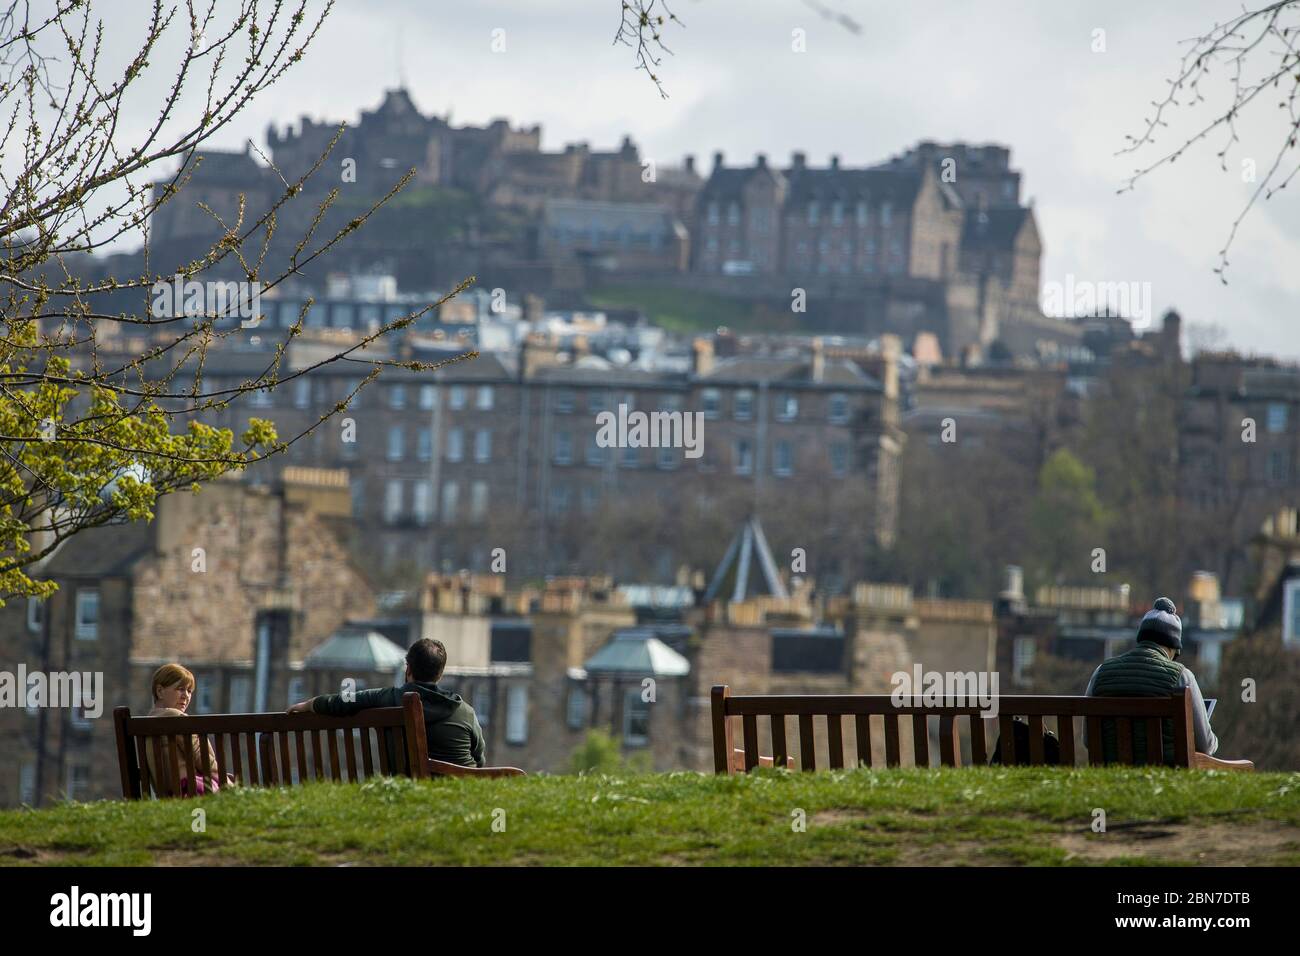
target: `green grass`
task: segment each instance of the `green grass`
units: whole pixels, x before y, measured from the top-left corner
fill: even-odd
[[[766,770],[748,776],[718,777],[685,772],[621,776],[539,776],[492,781],[382,779],[358,785],[315,784],[290,790],[231,789],[198,801],[102,802],[0,812],[0,861],[10,864],[213,865],[461,864],[484,865],[1172,864],[1201,863],[1300,865],[1300,774],[1226,774],[1157,769],[978,768],[953,770],[863,770],[802,773]],[[1093,808],[1106,810],[1107,833],[1092,832]],[[194,833],[192,812],[206,811],[206,831]],[[791,826],[799,809],[807,816],[804,833]]]
[[[619,285],[600,286],[588,292],[586,298],[593,308],[638,308],[644,312],[650,322],[672,332],[711,332],[720,326],[747,331],[796,331],[800,329],[799,317],[787,309],[782,313],[773,311],[751,301],[713,293],[648,285]]]

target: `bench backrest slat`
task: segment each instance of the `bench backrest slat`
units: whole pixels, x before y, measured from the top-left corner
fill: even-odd
[[[715,771],[723,773],[766,765],[758,719],[767,717],[774,764],[785,767],[788,754],[786,717],[797,718],[800,769],[815,770],[818,762],[817,724],[824,718],[827,764],[832,770],[846,766],[845,744],[851,748],[857,766],[873,766],[877,760],[872,748],[872,718],[879,714],[884,730],[884,764],[892,768],[902,765],[902,718],[910,716],[912,761],[918,767],[931,765],[931,717],[937,718],[938,762],[942,767],[963,765],[962,729],[967,728],[972,764],[987,764],[989,755],[983,712],[978,704],[948,700],[932,705],[913,702],[899,707],[889,695],[803,695],[733,696],[726,685],[718,685],[711,692]],[[1003,764],[1044,764],[1048,758],[1045,731],[1055,730],[1062,764],[1075,766],[1079,753],[1076,718],[1086,726],[1089,764],[1105,763],[1101,731],[1115,729],[1115,762],[1123,764],[1166,764],[1161,727],[1174,727],[1176,766],[1189,766],[1194,749],[1190,696],[1183,690],[1165,698],[1113,698],[1045,696],[1007,696],[997,698],[998,756]],[[846,740],[843,719],[852,714],[853,742]],[[739,724],[741,737],[737,749],[732,722]],[[1017,728],[1023,736],[1017,745]]]
[[[132,717],[126,707],[115,708],[114,715],[123,796],[128,799],[175,796],[197,789],[181,781],[231,777],[243,785],[287,786],[315,779],[356,782],[362,778],[355,749],[360,746],[366,779],[374,774],[370,737],[375,733],[381,772],[425,777],[429,775],[422,706],[418,694],[405,694],[401,706],[366,710],[342,719],[314,714],[246,714],[167,717]],[[328,772],[320,735],[328,733]],[[311,736],[310,763],[303,735]],[[339,751],[338,733],[345,734],[342,757]]]

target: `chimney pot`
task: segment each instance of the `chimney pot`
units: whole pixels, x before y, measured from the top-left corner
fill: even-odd
[[[713,155],[713,168],[716,170],[721,168],[723,160],[723,153],[720,151],[715,151]]]

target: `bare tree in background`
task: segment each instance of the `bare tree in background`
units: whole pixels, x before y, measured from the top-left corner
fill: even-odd
[[[1119,191],[1131,191],[1141,177],[1176,160],[1197,143],[1215,137],[1221,142],[1217,154],[1222,170],[1228,171],[1228,154],[1239,141],[1237,126],[1244,112],[1253,105],[1266,108],[1271,104],[1287,115],[1279,130],[1276,153],[1270,162],[1258,164],[1256,186],[1231,227],[1215,270],[1225,285],[1229,251],[1243,221],[1259,200],[1268,200],[1278,191],[1285,188],[1300,168],[1300,154],[1295,153],[1300,117],[1296,96],[1300,93],[1300,52],[1295,48],[1300,35],[1300,0],[1282,0],[1255,10],[1246,10],[1197,37],[1182,42],[1188,46],[1163,98],[1152,103],[1153,110],[1139,136],[1127,135],[1128,145],[1118,154],[1151,153],[1159,130],[1166,128],[1173,113],[1208,102],[1203,90],[1216,83],[1225,88],[1229,102],[1174,148],[1136,170]]]
[[[0,136],[4,197],[0,217],[0,597],[50,594],[55,585],[28,577],[30,567],[80,530],[116,521],[149,519],[157,496],[236,470],[283,450],[338,412],[387,365],[430,370],[437,364],[390,360],[369,347],[437,306],[435,302],[379,327],[312,365],[284,373],[284,351],[302,329],[311,301],[270,350],[262,371],[227,389],[204,386],[207,351],[250,326],[234,318],[237,303],[204,296],[198,308],[158,310],[154,290],[159,284],[197,282],[219,265],[236,266],[245,290],[266,292],[326,253],[410,180],[414,169],[375,204],[330,235],[315,235],[339,191],[331,189],[283,267],[269,270],[265,259],[278,214],[325,161],[333,141],[310,170],[293,183],[280,177],[283,190],[267,209],[249,210],[242,195],[235,215],[222,217],[200,203],[213,222],[214,242],[196,261],[157,263],[146,255],[141,273],[87,281],[77,266],[123,237],[147,237],[150,215],[165,202],[192,202],[183,187],[201,158],[200,147],[302,58],[333,3],[242,0],[238,3],[151,4],[134,54],[119,73],[101,63],[106,28],[85,0],[62,0],[52,7],[15,0],[0,10],[0,105],[7,120]],[[200,417],[249,392],[272,389],[333,361],[358,363],[367,371],[357,388],[301,434],[281,438],[270,422],[254,419],[241,437],[203,423]],[[160,101],[148,128],[131,143],[123,132],[124,102],[133,95]],[[163,40],[178,33],[183,49],[166,67]],[[150,70],[166,70],[163,96],[151,95]],[[160,185],[152,181],[172,159],[182,170]],[[180,107],[186,94],[202,98],[201,110]],[[103,302],[131,306],[123,311],[104,310]]]

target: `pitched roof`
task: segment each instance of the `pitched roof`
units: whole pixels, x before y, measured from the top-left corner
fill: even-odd
[[[373,630],[345,625],[308,653],[304,659],[304,666],[337,669],[350,669],[358,671],[392,671],[403,665],[406,655],[402,649],[388,638]]]
[[[875,206],[887,201],[899,207],[911,208],[918,194],[923,180],[923,171],[914,169],[859,169],[798,167],[786,172],[790,187],[787,202],[801,204],[817,201],[865,202]]]
[[[628,674],[667,677],[684,676],[690,672],[690,665],[688,660],[656,637],[651,630],[638,628],[619,631],[583,665],[588,674]]]
[[[961,241],[963,246],[970,248],[1005,250],[1012,248],[1026,220],[1032,214],[1028,208],[999,208],[968,210],[964,220]]]
[[[154,524],[142,521],[125,524],[88,528],[68,539],[52,554],[39,572],[33,572],[34,576],[44,579],[67,577],[83,578],[125,576],[137,561],[148,554],[152,549]]]

